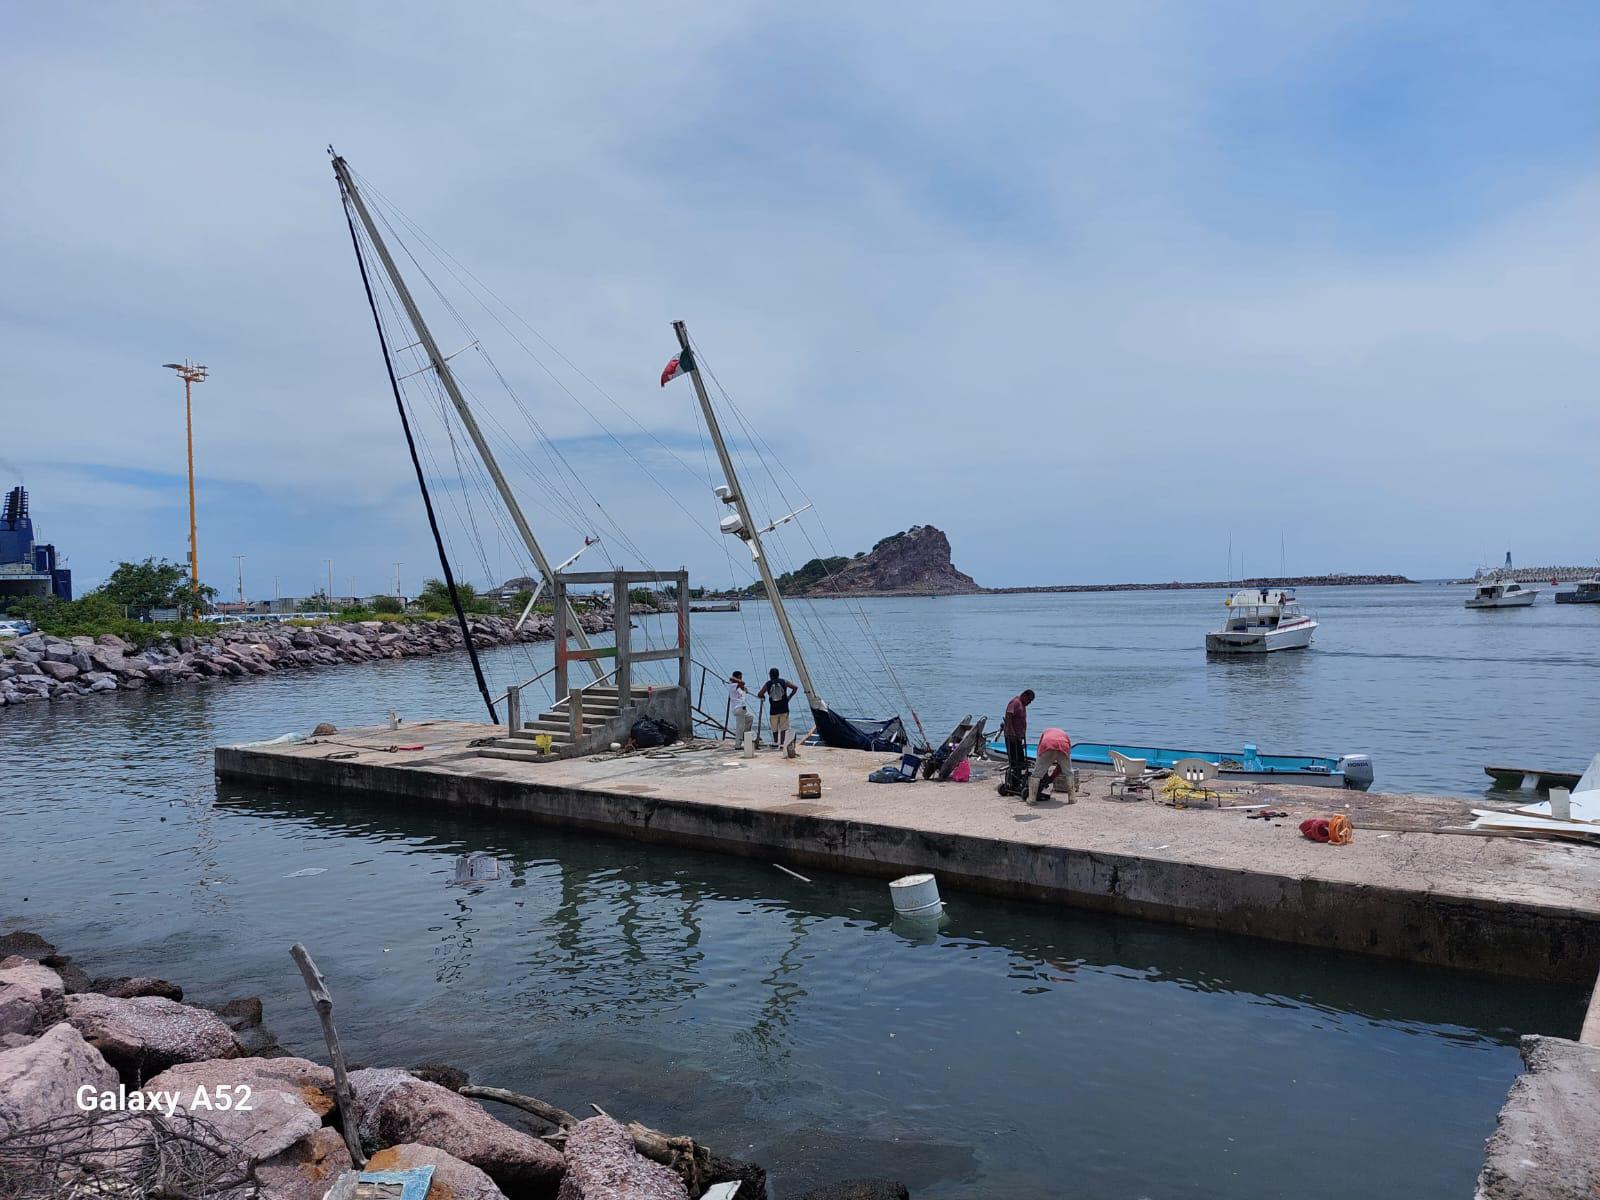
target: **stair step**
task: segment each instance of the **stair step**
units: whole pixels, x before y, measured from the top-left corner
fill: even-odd
[[[512,732],[512,736],[535,736],[540,733],[548,733],[554,736],[563,736],[571,732],[570,722],[563,719],[558,721],[541,720],[524,723],[523,728]],[[601,728],[606,722],[585,721],[581,727],[586,730]]]

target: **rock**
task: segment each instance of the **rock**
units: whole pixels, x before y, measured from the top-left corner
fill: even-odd
[[[116,998],[90,993],[66,996],[67,1019],[112,1065],[130,1086],[140,1086],[144,1080],[181,1063],[232,1058],[240,1055],[240,1047],[231,1030],[213,1013],[157,996]]]
[[[367,1069],[351,1073],[360,1133],[366,1143],[379,1146],[415,1142],[437,1147],[485,1171],[501,1187],[512,1191],[553,1189],[564,1169],[562,1155],[545,1143],[494,1119],[481,1106],[438,1085],[422,1081],[401,1070]]]
[[[330,736],[338,732],[337,726],[328,722],[321,722],[312,730],[312,736],[319,737]]]
[[[135,649],[133,645],[117,635],[108,633],[99,635],[95,640],[98,645],[124,654],[133,653]]]
[[[212,1010],[236,1033],[246,1029],[252,1029],[260,1026],[263,1019],[263,1008],[261,1000],[257,997],[242,997],[230,1000],[226,1003]]]
[[[45,645],[41,662],[52,662],[69,663],[74,651],[69,644],[58,642],[53,642]]]
[[[81,674],[93,670],[93,664],[87,651],[80,648],[74,651],[69,661]]]
[[[61,979],[64,993],[73,994],[92,990],[90,976],[68,956],[57,954],[50,954],[41,959],[42,964],[55,971]]]
[[[802,590],[810,594],[872,594],[881,593],[948,594],[978,593],[983,590],[972,578],[954,567],[948,538],[940,529],[924,524],[883,539],[868,553],[837,566],[813,582],[801,583]]]
[[[806,1191],[797,1196],[794,1200],[910,1200],[909,1190],[904,1184],[886,1179],[863,1178],[842,1181]]]
[[[146,1093],[176,1093],[179,1106],[212,1127],[223,1141],[238,1146],[256,1161],[274,1156],[314,1133],[334,1106],[332,1070],[301,1058],[257,1059],[234,1059],[183,1063],[158,1074],[144,1085]],[[220,1096],[232,1096],[234,1107],[217,1108]],[[208,1096],[214,1107],[194,1104],[197,1094]],[[248,1110],[236,1103],[245,1099],[240,1088],[248,1088]]]
[[[57,948],[35,933],[28,931],[16,931],[11,933],[0,935],[0,958],[19,956],[39,961],[55,953]]]
[[[470,1083],[470,1076],[464,1071],[448,1064],[426,1063],[411,1068],[410,1073],[419,1079],[442,1086],[453,1092],[459,1092],[461,1088]]]
[[[599,1116],[580,1121],[568,1134],[564,1154],[566,1170],[558,1192],[558,1200],[688,1200],[685,1185],[675,1172],[640,1155],[635,1148],[633,1138],[623,1126],[609,1117]]]
[[[30,958],[17,955],[0,960],[0,1033],[31,1035],[40,1033],[64,1017],[64,989],[60,975]]]
[[[256,1164],[256,1178],[261,1190],[256,1200],[321,1200],[331,1184],[340,1174],[354,1167],[341,1133],[330,1127],[322,1127],[277,1155]]]
[[[409,1143],[384,1148],[370,1157],[367,1164],[367,1170],[402,1170],[431,1165],[435,1168],[432,1184],[425,1200],[504,1200],[504,1195],[490,1177],[476,1167],[432,1146]]]
[[[100,1091],[115,1090],[119,1081],[116,1073],[90,1044],[69,1024],[56,1024],[29,1044],[0,1053],[0,1133],[29,1128],[55,1117],[77,1112],[76,1093],[86,1083]]]
[[[62,681],[74,678],[79,674],[79,669],[70,663],[48,659],[38,664],[40,670],[52,678]]]
[[[179,985],[154,977],[101,977],[93,980],[88,990],[110,997],[123,999],[146,996],[157,996],[176,1001],[182,1001],[184,992]]]
[[[0,1051],[19,1048],[30,1044],[37,1039],[35,1035],[16,1033],[2,1033],[0,1037]]]
[[[118,689],[118,683],[115,677],[109,674],[99,674],[91,679],[89,683],[89,691],[96,693],[102,693]]]

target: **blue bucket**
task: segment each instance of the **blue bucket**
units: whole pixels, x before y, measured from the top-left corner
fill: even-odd
[[[901,755],[899,774],[902,781],[914,781],[917,777],[922,761],[919,756],[910,753]]]

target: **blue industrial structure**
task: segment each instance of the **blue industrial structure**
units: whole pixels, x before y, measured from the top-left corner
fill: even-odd
[[[58,566],[56,548],[51,544],[36,544],[28,504],[28,494],[22,486],[16,486],[8,493],[0,513],[0,609],[15,598],[55,596],[63,600],[71,600],[71,570]]]

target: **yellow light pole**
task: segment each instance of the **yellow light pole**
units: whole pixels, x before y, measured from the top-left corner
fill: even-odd
[[[190,568],[193,603],[192,617],[200,610],[200,588],[198,576],[197,526],[196,517],[192,423],[192,384],[205,381],[209,370],[203,365],[190,363],[186,360],[183,364],[174,363],[162,364],[166,368],[174,370],[184,380],[185,388],[190,539]]]

